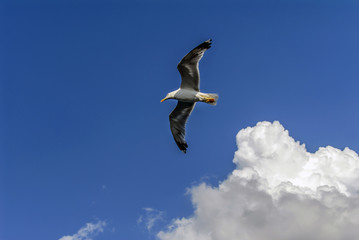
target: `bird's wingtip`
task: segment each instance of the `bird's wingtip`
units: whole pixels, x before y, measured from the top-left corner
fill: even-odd
[[[188,146],[189,145],[185,142],[181,143],[176,142],[179,148],[182,152],[186,154]]]
[[[213,39],[210,39],[204,42],[200,45],[197,47],[202,47],[207,49],[211,48],[212,40]]]

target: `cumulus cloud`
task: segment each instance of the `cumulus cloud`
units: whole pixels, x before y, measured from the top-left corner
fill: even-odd
[[[58,240],[93,240],[93,237],[97,235],[99,233],[104,231],[104,227],[106,226],[106,222],[104,221],[99,221],[96,223],[86,223],[86,225],[78,230],[78,232],[71,236],[64,236]]]
[[[240,131],[236,138],[238,147],[233,160],[237,168],[222,182],[216,187],[209,186],[204,183],[194,187],[190,190],[195,211],[192,217],[175,219],[169,227],[156,235],[160,240],[266,240],[270,239],[281,240],[336,240],[340,239],[351,240],[359,239],[359,159],[358,154],[348,148],[341,150],[329,146],[321,148],[315,153],[307,152],[305,146],[294,140],[279,122],[260,122],[254,127],[249,127]]]

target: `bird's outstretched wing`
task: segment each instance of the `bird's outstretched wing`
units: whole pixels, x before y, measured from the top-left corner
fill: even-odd
[[[208,40],[199,45],[187,54],[180,62],[177,67],[180,73],[182,78],[181,87],[183,89],[190,89],[194,90],[199,91],[200,79],[199,69],[198,68],[198,64],[200,60],[203,56],[204,52],[211,47],[211,39]]]
[[[195,103],[191,102],[186,102],[178,101],[176,108],[171,112],[169,116],[170,124],[171,131],[175,141],[180,150],[186,153],[187,148],[188,146],[185,140],[185,127],[187,120],[195,106]]]

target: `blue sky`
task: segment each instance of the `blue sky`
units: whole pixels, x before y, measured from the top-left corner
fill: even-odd
[[[295,139],[305,143],[308,150],[314,152],[321,146],[331,145],[341,149],[347,146],[359,152],[359,129],[358,96],[359,56],[358,3],[354,1],[228,1],[172,1],[137,2],[117,1],[55,1],[51,3],[41,0],[30,3],[23,1],[1,1],[0,10],[0,77],[1,81],[0,122],[1,126],[0,171],[0,239],[16,240],[25,239],[56,239],[76,233],[87,222],[106,221],[106,229],[95,239],[110,240],[154,239],[153,231],[149,233],[137,220],[146,214],[146,207],[165,212],[163,224],[177,217],[188,217],[194,212],[186,189],[202,181],[215,185],[226,177],[234,168],[232,161],[236,149],[235,136],[240,129],[254,125],[260,121],[280,121]],[[190,49],[210,38],[214,39],[212,48],[206,52],[200,64],[202,92],[217,92],[220,96],[217,107],[198,103],[188,122],[187,131],[188,151],[186,155],[178,150],[169,130],[168,115],[175,105],[175,101],[159,102],[165,95],[179,86],[181,78],[175,66]]]

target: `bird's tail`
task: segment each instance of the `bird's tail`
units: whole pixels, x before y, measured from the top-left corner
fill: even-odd
[[[204,102],[205,102],[211,105],[215,106],[217,104],[218,96],[217,94],[211,93],[205,93],[207,94],[203,94],[205,98]]]

